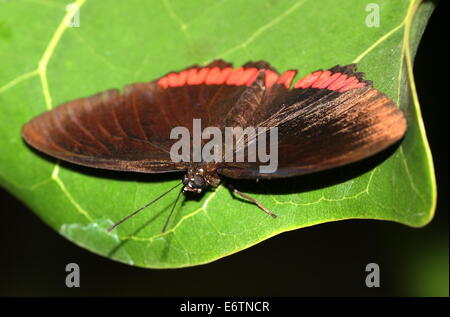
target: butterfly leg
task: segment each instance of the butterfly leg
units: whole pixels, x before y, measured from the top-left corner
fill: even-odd
[[[274,218],[278,217],[277,216],[260,203],[260,202],[253,198],[241,192],[234,188],[231,184],[227,183],[227,185],[232,192],[233,193],[238,195],[254,203],[261,209],[266,213]]]

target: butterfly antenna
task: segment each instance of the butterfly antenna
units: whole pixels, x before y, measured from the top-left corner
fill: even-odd
[[[170,219],[174,211],[176,205],[179,199],[181,194],[183,191],[182,189],[178,194],[175,202],[172,207],[172,209],[168,217],[167,218],[165,223],[162,229],[161,234],[165,232],[166,229]]]
[[[179,183],[164,193],[159,196],[155,199],[150,202],[144,206],[140,208],[124,218],[117,222],[107,229],[107,232],[109,232],[122,223],[135,215],[141,211],[157,201],[176,188],[181,185],[183,184],[181,183]]]

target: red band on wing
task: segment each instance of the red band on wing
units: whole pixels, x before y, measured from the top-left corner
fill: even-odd
[[[173,87],[180,87],[184,85],[198,85],[202,84],[211,85],[219,85],[223,84],[240,86],[244,85],[249,86],[256,80],[260,70],[265,70],[265,83],[266,87],[270,87],[275,84],[283,85],[288,89],[291,85],[292,81],[296,74],[296,70],[291,70],[287,71],[280,76],[274,71],[267,69],[258,69],[254,67],[248,68],[239,67],[235,69],[228,67],[221,69],[217,67],[210,68],[206,67],[203,68],[194,68],[183,71],[179,73],[171,73],[161,78],[158,83],[162,88]],[[294,84],[294,88],[310,88],[327,89],[333,91],[344,92],[348,90],[365,86],[366,82],[361,81],[355,76],[350,75],[350,77],[344,73],[338,72],[333,73],[333,69],[324,71],[317,71],[306,76],[299,80]]]
[[[171,87],[175,87],[179,86],[179,75],[175,73],[171,73],[173,74],[168,75],[168,85]]]
[[[247,68],[236,82],[236,85],[239,86],[246,84],[252,76],[258,72],[259,71],[255,68],[249,68],[248,70]]]
[[[198,73],[196,79],[194,81],[194,85],[198,85],[204,83],[205,80],[207,76],[210,71],[210,69],[208,68],[202,68]]]
[[[234,70],[230,67],[227,67],[221,71],[221,73],[217,78],[216,82],[214,84],[218,85],[223,84],[224,84],[229,77],[231,73]]]
[[[311,86],[318,78],[322,72],[321,71],[317,71],[306,76],[295,83],[294,88],[307,88]]]
[[[278,75],[276,72],[269,70],[265,70],[265,75],[266,87],[271,87],[277,80],[279,76]]]
[[[294,88],[311,88],[326,89],[334,91],[344,92],[348,90],[365,86],[367,84],[364,82],[360,82],[358,78],[354,76],[349,76],[345,74],[339,72],[333,73],[329,70],[325,71],[319,71],[309,74],[298,81],[294,84]]]
[[[187,80],[187,84],[189,85],[193,85],[194,82],[197,75],[197,69],[193,68],[193,69],[188,70]]]
[[[168,76],[161,78],[158,82],[158,84],[164,88],[167,88],[168,86]]]
[[[330,79],[331,75],[331,72],[329,71],[324,71],[326,72],[322,72],[319,77],[311,86],[313,88],[317,88],[321,85],[326,81]]]
[[[209,72],[204,82],[206,85],[210,85],[214,83],[217,78],[220,74],[221,72],[219,67],[213,67]]]
[[[185,85],[187,80],[188,71],[181,71],[183,72],[179,73],[178,85],[181,86]]]
[[[363,87],[366,85],[364,82],[358,82],[355,84],[353,84],[346,87],[341,88],[339,91],[340,92],[342,92],[352,89]]]
[[[289,88],[292,82],[292,81],[296,74],[296,71],[292,70],[288,70],[290,71],[287,71],[281,75],[276,84],[283,85],[287,88]]]
[[[344,74],[343,73],[340,77],[335,80],[332,84],[327,87],[328,90],[336,90],[340,89],[345,82],[347,80],[348,76]]]
[[[333,83],[336,79],[342,75],[341,73],[335,73],[328,78],[328,79],[321,83],[322,84],[317,85],[317,88],[323,89],[327,87]]]
[[[163,88],[174,87],[179,87],[185,85],[198,85],[202,84],[211,85],[219,85],[223,84],[241,86],[245,85],[248,86],[252,85],[258,76],[259,71],[263,70],[265,73],[265,83],[266,87],[271,87],[276,83],[289,88],[297,72],[293,70],[289,70],[280,76],[274,71],[267,69],[258,69],[254,67],[248,68],[239,67],[235,69],[228,67],[221,69],[218,67],[209,68],[209,67],[199,69],[197,68],[188,69],[179,73],[171,73],[158,80],[158,84]]]
[[[246,86],[250,86],[256,79],[259,73],[259,70],[258,70],[254,72],[247,81],[246,84]]]
[[[226,82],[227,85],[235,85],[237,81],[242,75],[244,72],[244,71],[243,67],[239,67],[235,69],[231,72],[231,73],[227,81]]]

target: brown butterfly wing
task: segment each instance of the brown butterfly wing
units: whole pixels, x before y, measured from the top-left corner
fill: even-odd
[[[363,80],[362,73],[355,73],[355,64],[344,67],[337,66],[325,72],[321,71],[310,74],[296,83],[292,89],[269,100],[265,108],[274,110],[257,125],[265,127],[278,127],[278,168],[276,172],[268,174],[260,173],[259,166],[268,163],[223,163],[218,171],[219,173],[232,178],[266,178],[285,177],[305,174],[340,166],[366,158],[388,147],[402,138],[406,130],[406,121],[403,114],[387,96],[371,87],[371,82]]]
[[[170,148],[175,140],[170,140],[170,132],[174,127],[183,126],[191,130],[193,118],[202,118],[202,126],[221,126],[223,121],[244,91],[248,88],[247,84],[256,78],[257,69],[269,67],[264,62],[250,63],[236,69],[232,69],[232,64],[217,59],[205,67],[195,65],[178,72],[172,72],[150,83],[136,83],[125,87],[122,94],[117,90],[111,90],[86,98],[82,98],[62,105],[33,119],[23,127],[22,134],[27,143],[48,155],[77,164],[93,167],[117,170],[153,173],[183,170],[187,169],[187,162],[174,163],[170,157]]]
[[[33,119],[23,127],[22,134],[27,143],[39,150],[49,155],[63,160],[82,165],[99,168],[147,172],[160,172],[184,169],[184,165],[171,163],[169,156],[163,140],[163,131],[159,131],[156,124],[150,124],[151,119],[139,121],[135,110],[127,112],[133,99],[130,95],[136,96],[139,89],[136,85],[135,87],[126,89],[122,96],[117,90],[107,91],[88,98],[82,98],[62,105]],[[147,112],[148,118],[153,117]]]

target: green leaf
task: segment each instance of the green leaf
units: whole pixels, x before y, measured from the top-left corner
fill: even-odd
[[[0,100],[1,130],[0,183],[25,203],[49,225],[71,241],[96,253],[133,265],[154,268],[191,266],[209,262],[249,247],[279,233],[326,222],[356,218],[389,220],[415,227],[426,225],[433,217],[436,195],[433,167],[413,80],[412,65],[417,45],[434,6],[430,1],[379,1],[380,19],[378,27],[367,27],[366,18],[372,11],[366,11],[367,4],[375,1],[252,0],[192,1],[175,0],[149,1],[130,0],[126,1],[77,1],[80,7],[80,27],[67,27],[74,12],[65,10],[65,4],[51,0],[0,0]],[[179,204],[166,232],[159,234],[176,195],[174,191],[159,202],[109,233],[104,232],[107,227],[179,182],[181,176],[144,176],[126,173],[100,172],[65,164],[46,158],[25,146],[20,134],[22,125],[38,114],[67,101],[138,81],[149,81],[172,70],[178,70],[195,63],[206,63],[216,58],[223,58],[239,65],[251,60],[267,60],[280,71],[298,68],[301,76],[317,69],[355,62],[377,88],[391,97],[407,115],[409,128],[405,139],[390,157],[362,169],[363,173],[353,175],[354,167],[345,168],[331,174],[324,174],[258,183],[238,182],[235,186],[249,193],[278,215],[277,219],[270,218],[253,205],[233,197],[223,185],[196,200],[185,200]]]

